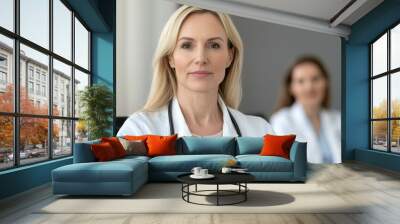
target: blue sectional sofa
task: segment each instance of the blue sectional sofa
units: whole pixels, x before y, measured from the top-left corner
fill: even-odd
[[[290,152],[290,159],[273,156],[262,156],[258,155],[263,145],[263,137],[182,137],[177,140],[177,155],[151,157],[143,156],[129,156],[116,160],[104,162],[96,162],[90,148],[90,144],[99,143],[99,140],[76,144],[73,159],[74,163],[52,170],[52,185],[54,194],[83,195],[132,195],[146,182],[175,181],[178,175],[189,172],[194,167],[199,166],[208,169],[212,172],[217,172],[231,159],[236,160],[241,167],[246,169],[256,177],[256,181],[265,182],[285,181],[290,182],[304,182],[306,178],[307,163],[306,152],[306,143],[294,142]]]

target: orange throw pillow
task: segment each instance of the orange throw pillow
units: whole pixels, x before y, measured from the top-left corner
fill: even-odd
[[[155,157],[153,156],[171,155],[175,155],[176,153],[176,146],[177,134],[170,136],[160,136],[154,135],[148,136],[146,141],[148,149],[148,156]]]
[[[278,156],[283,157],[287,159],[290,159],[290,149],[294,141],[295,141],[296,135],[287,135],[279,136],[266,134],[264,137],[264,142],[263,147],[260,153],[260,155],[265,156]]]
[[[146,141],[146,140],[148,136],[153,136],[151,135],[144,135],[138,136],[126,135],[122,137],[125,139],[131,141],[141,140],[142,141]]]
[[[101,162],[103,161],[107,161],[112,160],[117,158],[117,157],[113,148],[111,144],[107,142],[103,142],[98,144],[93,144],[91,145],[91,149],[96,159],[96,160]]]
[[[125,157],[126,155],[126,151],[123,146],[120,142],[118,138],[116,137],[103,137],[101,140],[101,142],[109,142],[112,147],[114,151],[117,158]]]

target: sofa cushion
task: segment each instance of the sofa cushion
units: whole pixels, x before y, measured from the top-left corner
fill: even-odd
[[[264,144],[262,149],[260,153],[260,155],[265,156],[278,156],[283,157],[287,159],[290,159],[290,149],[294,141],[295,141],[296,135],[281,135],[281,136],[266,134],[264,137]]]
[[[270,156],[250,155],[239,155],[235,157],[238,161],[241,168],[247,168],[249,172],[292,172],[293,170],[293,164],[291,160],[286,159],[282,157],[274,156]]]
[[[144,160],[136,159],[120,159],[122,160],[117,160],[105,162],[99,162],[81,163],[71,164],[57,168],[52,171],[53,181],[64,182],[127,182],[132,181],[133,172],[134,173],[147,176],[147,164]]]
[[[123,138],[119,138],[120,141],[126,151],[126,155],[135,155],[146,156],[147,154],[147,150],[145,141],[141,140],[127,140]]]
[[[123,158],[118,158],[120,159],[113,160],[113,162],[120,162],[135,163],[135,161],[149,162],[147,161],[151,158],[146,156],[131,155],[129,156],[127,156]]]
[[[148,156],[154,157],[154,156],[175,155],[176,153],[176,146],[177,134],[169,136],[149,135],[147,138],[146,142],[148,149]]]
[[[105,142],[110,143],[114,151],[117,158],[121,158],[126,156],[127,153],[126,152],[123,146],[117,137],[105,137],[101,138],[102,143]]]
[[[181,172],[191,172],[192,167],[202,167],[208,169],[212,172],[218,171],[226,164],[229,159],[236,159],[230,155],[224,155],[206,154],[204,155],[184,155],[164,156],[154,157],[149,160],[149,170],[154,172],[155,171],[161,171],[166,172],[170,171]]]
[[[113,160],[117,158],[118,158],[114,149],[113,150],[113,146],[108,142],[104,142],[97,144],[93,144],[91,145],[91,149],[96,159],[96,161],[100,161],[100,162]]]
[[[179,154],[193,155],[206,154],[218,154],[235,155],[235,137],[202,137],[186,136],[182,138],[180,144],[181,144],[180,148],[181,152]]]
[[[258,154],[260,153],[264,143],[263,142],[263,137],[237,137],[237,140],[236,155],[251,154]]]

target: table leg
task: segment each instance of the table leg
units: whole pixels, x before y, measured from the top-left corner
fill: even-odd
[[[190,190],[190,184],[188,184],[187,187],[187,192],[188,190],[187,197],[187,201],[190,202],[189,200]]]
[[[195,192],[197,192],[197,184],[195,184]]]
[[[245,184],[245,201],[247,201],[247,191],[248,193],[247,185],[247,181]]]
[[[217,184],[217,206],[219,206],[219,184]]]

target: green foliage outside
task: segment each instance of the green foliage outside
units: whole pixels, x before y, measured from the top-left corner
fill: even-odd
[[[112,93],[109,88],[102,84],[95,84],[87,87],[79,93],[80,98],[79,105],[82,109],[82,113],[81,117],[83,121],[81,124],[86,124],[88,131],[88,139],[91,140],[97,139],[101,137],[109,136],[110,134],[106,131],[112,126],[112,117],[113,97]]]

